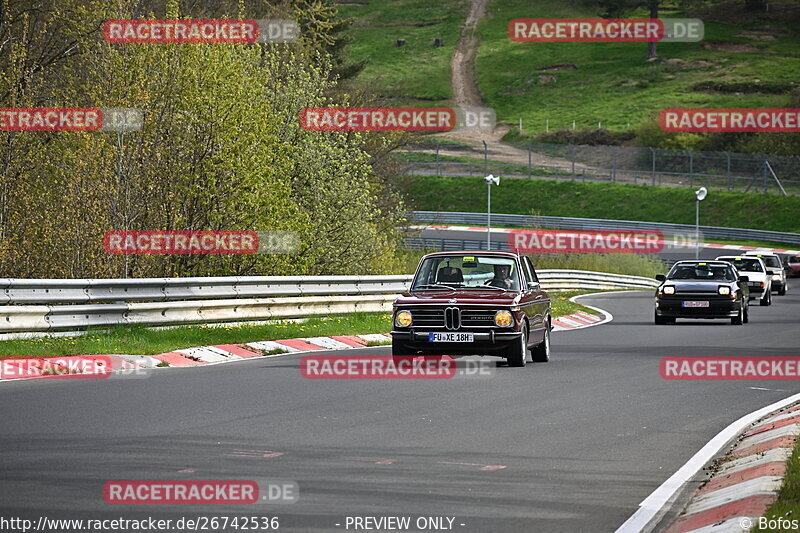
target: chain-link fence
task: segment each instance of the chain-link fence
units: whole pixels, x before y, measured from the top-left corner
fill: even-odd
[[[451,143],[427,142],[414,145],[402,152],[408,173],[429,175],[472,176],[491,174],[503,176],[544,178],[692,187],[704,186],[710,189],[746,192],[800,195],[800,155],[791,157],[762,154],[659,149],[643,147],[597,146],[532,143],[519,144],[499,143],[457,144]]]

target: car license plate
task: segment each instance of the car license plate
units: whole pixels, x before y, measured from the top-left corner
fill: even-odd
[[[683,301],[682,306],[686,308],[705,308],[709,307],[709,302],[707,301]]]
[[[443,333],[437,332],[431,332],[429,335],[429,342],[458,342],[462,343],[467,342],[473,342],[473,333],[461,332],[456,333],[454,332]]]

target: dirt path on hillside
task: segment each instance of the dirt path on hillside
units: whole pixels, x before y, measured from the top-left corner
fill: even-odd
[[[483,107],[484,103],[477,87],[475,75],[475,61],[479,44],[477,25],[486,14],[489,0],[469,0],[469,10],[453,55],[450,62],[451,70],[451,92],[456,107]],[[488,144],[488,159],[509,163],[528,164],[528,151],[501,142],[502,137],[512,128],[507,125],[498,125],[492,132],[482,131],[460,131],[437,134],[432,136],[474,144],[473,150],[481,157],[483,156],[482,140]],[[567,160],[542,154],[533,154],[532,164],[539,165],[561,166],[568,164]],[[447,149],[440,152],[445,155],[464,155],[456,152],[450,153]],[[575,167],[584,167],[580,164]]]
[[[488,0],[471,0],[468,14],[462,29],[460,37],[450,63],[451,69],[451,90],[456,106],[463,107],[479,107],[483,105],[482,99],[479,93],[475,79],[474,64],[479,41],[476,33],[478,22],[485,16]]]

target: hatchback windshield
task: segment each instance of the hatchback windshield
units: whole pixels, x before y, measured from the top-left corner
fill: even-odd
[[[757,256],[759,257],[763,260],[767,267],[771,267],[780,268],[781,266],[780,260],[775,256]]]
[[[730,267],[718,264],[696,263],[698,264],[679,264],[675,265],[669,274],[667,279],[683,280],[704,280],[735,281],[736,278]]]
[[[422,263],[411,290],[426,289],[472,288],[501,289],[515,291],[519,290],[520,284],[515,260],[507,257],[471,255],[455,255],[451,256],[435,256],[425,259]]]
[[[727,261],[734,265],[738,271],[753,272],[765,272],[757,258],[737,257],[732,257],[730,258],[722,258],[721,260]]]

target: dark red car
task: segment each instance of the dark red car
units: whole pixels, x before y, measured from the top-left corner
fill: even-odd
[[[542,289],[530,258],[507,252],[464,252],[437,252],[423,256],[409,290],[394,301],[392,341],[393,357],[400,358],[420,354],[427,355],[493,355],[506,358],[510,366],[525,366],[530,351],[532,362],[548,362],[550,357],[550,336],[552,316],[550,297]]]
[[[800,277],[800,256],[789,256],[786,261],[787,271],[786,269],[787,276],[794,277]]]

